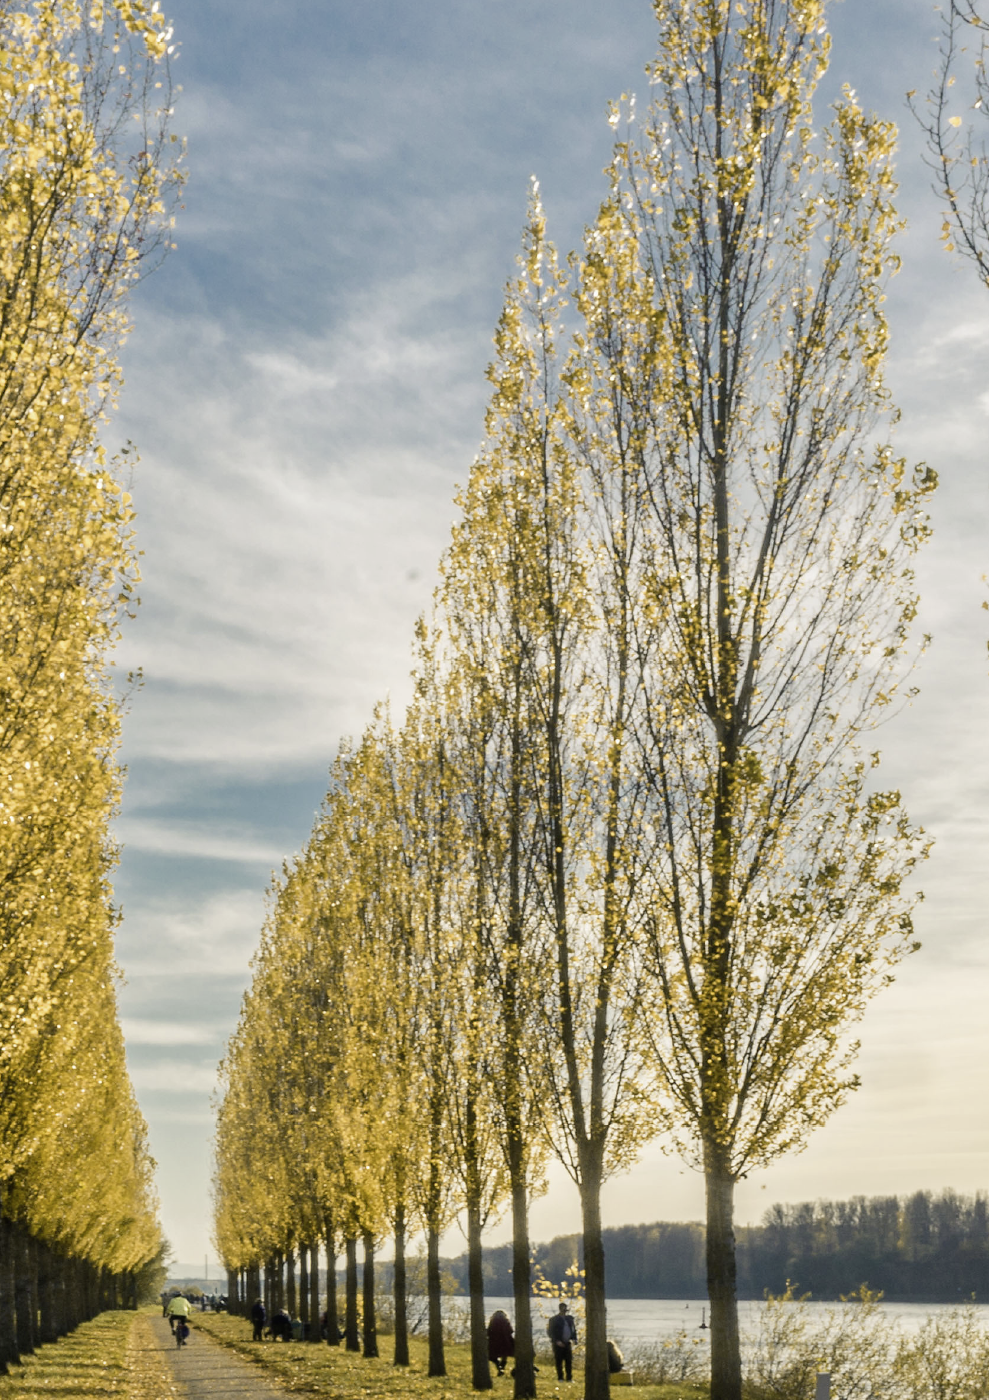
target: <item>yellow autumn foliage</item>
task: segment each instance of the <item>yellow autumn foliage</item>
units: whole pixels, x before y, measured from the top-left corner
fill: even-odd
[[[170,34],[156,6],[40,0],[0,15],[0,696],[0,1187],[4,1214],[62,1250],[120,1272],[153,1257],[161,1245],[144,1126],[127,1077],[116,1011],[110,874],[116,855],[109,828],[121,794],[117,760],[120,708],[108,658],[137,581],[131,500],[119,478],[128,456],[110,463],[97,437],[119,385],[117,350],[127,330],[126,295],[170,239],[170,207],[179,182],[167,128],[172,92],[164,56]]]

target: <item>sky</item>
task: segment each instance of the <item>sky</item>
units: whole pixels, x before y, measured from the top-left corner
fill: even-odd
[[[125,723],[126,794],[119,823],[120,1005],[132,1077],[149,1126],[166,1231],[178,1262],[217,1268],[210,1232],[211,1093],[250,973],[270,877],[306,840],[340,737],[360,733],[378,699],[406,703],[413,621],[427,607],[454,512],[452,498],[481,440],[492,332],[517,249],[530,175],[537,175],[557,246],[574,248],[602,196],[611,136],[605,106],[623,92],[645,94],[654,23],[649,0],[275,0],[175,0],[177,130],[188,138],[188,183],[173,255],[135,294],[120,411],[105,439],[111,450],[132,439],[142,455],[133,482],[143,560],[142,606],[119,647],[118,666],[144,671]],[[907,88],[925,89],[935,58],[936,17],[927,0],[848,0],[831,8],[834,53],[823,102],[849,82],[867,105],[901,124],[902,271],[890,286],[890,385],[902,412],[896,450],[940,472],[934,539],[920,562],[921,624],[935,641],[916,671],[921,696],[880,733],[887,779],[936,840],[917,926],[923,945],[862,1025],[861,1089],[807,1148],[739,1186],[738,1219],[756,1222],[769,1202],[988,1186],[989,1018],[987,795],[989,776],[986,573],[989,297],[968,267],[939,248],[940,216],[903,98]],[[605,1224],[701,1218],[702,1181],[657,1144],[604,1192]],[[558,1172],[531,1215],[534,1239],[579,1229],[576,1193]],[[487,1238],[508,1238],[504,1220]]]

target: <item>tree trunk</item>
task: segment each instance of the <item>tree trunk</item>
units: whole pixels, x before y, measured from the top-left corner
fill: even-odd
[[[34,1353],[36,1324],[32,1313],[33,1303],[33,1290],[31,1284],[31,1269],[33,1249],[33,1241],[26,1232],[12,1227],[11,1234],[11,1249],[14,1262],[15,1307],[17,1347],[21,1356]]]
[[[13,1228],[8,1220],[0,1217],[0,1374],[8,1374],[10,1364],[16,1364],[19,1360],[16,1331],[15,1290],[16,1273],[13,1252]]]
[[[468,1278],[470,1302],[470,1329],[472,1372],[472,1387],[479,1391],[491,1389],[493,1385],[489,1363],[485,1319],[480,1203],[474,1193],[467,1202],[468,1246]]]
[[[319,1248],[318,1243],[313,1243],[310,1248],[310,1260],[309,1283],[310,1292],[309,1303],[310,1330],[309,1339],[312,1343],[320,1342],[319,1274]]]
[[[327,1334],[326,1339],[328,1345],[335,1347],[339,1346],[340,1336],[338,1317],[335,1244],[332,1222],[327,1222],[326,1231],[326,1254],[327,1258],[326,1289],[327,1304],[326,1313]]]
[[[393,1292],[395,1317],[394,1366],[409,1366],[409,1360],[407,1301],[406,1244],[405,1207],[400,1187],[397,1193],[393,1225],[394,1241],[394,1259]]]
[[[85,1261],[77,1258],[71,1261],[70,1284],[70,1305],[74,1328],[86,1320],[87,1304],[86,1288],[87,1276]],[[37,1317],[37,1287],[36,1272],[32,1281],[34,1316]],[[136,1276],[134,1276],[133,1307],[136,1311],[138,1305]]]
[[[302,1340],[308,1339],[310,1328],[309,1305],[309,1246],[302,1243],[299,1247],[299,1300],[298,1315],[302,1323]]]
[[[239,1315],[240,1311],[239,1288],[239,1275],[228,1268],[227,1273],[227,1310],[232,1315]]]
[[[363,1356],[368,1357],[375,1357],[379,1356],[376,1331],[374,1262],[374,1238],[372,1232],[365,1230],[362,1235],[363,1245]]]
[[[273,1258],[269,1258],[265,1263],[264,1276],[264,1302],[269,1320],[275,1309],[274,1271],[275,1267]]]
[[[603,1173],[603,1143],[599,1148],[587,1147],[582,1154],[580,1191],[581,1199],[585,1278],[584,1282],[585,1312],[585,1400],[609,1400],[610,1388],[607,1348],[605,1257],[601,1221],[600,1198]]]
[[[39,1309],[38,1341],[43,1344],[49,1344],[57,1340],[57,1334],[55,1330],[54,1303],[54,1262],[50,1248],[46,1245],[39,1243],[38,1254],[38,1277]]]
[[[345,1317],[345,1350],[357,1352],[361,1350],[358,1332],[358,1323],[357,1242],[356,1236],[348,1235],[345,1242],[346,1250],[346,1294]]]
[[[706,1226],[706,1258],[710,1321],[711,1367],[711,1400],[742,1400],[741,1365],[736,1290],[736,1248],[733,1221],[734,1180],[721,1158],[716,1145],[705,1144]]]
[[[442,1320],[442,1297],[439,1246],[440,1237],[437,1229],[430,1227],[427,1233],[427,1292],[428,1314],[428,1376],[446,1376]]]
[[[290,1248],[285,1255],[285,1277],[286,1299],[285,1304],[290,1316],[294,1320],[298,1315],[295,1264],[295,1252]]]
[[[536,1395],[531,1306],[531,1272],[528,1224],[528,1196],[523,1152],[519,1134],[509,1132],[509,1165],[511,1184],[513,1233],[512,1263],[515,1316],[515,1363],[514,1394],[515,1400],[529,1400]]]

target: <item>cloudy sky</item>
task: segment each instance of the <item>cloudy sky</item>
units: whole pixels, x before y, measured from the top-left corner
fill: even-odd
[[[123,643],[120,664],[145,671],[126,726],[127,795],[120,824],[121,1006],[134,1081],[150,1126],[167,1233],[181,1262],[209,1258],[210,1099],[217,1061],[238,1014],[271,872],[305,840],[340,735],[358,733],[380,696],[405,701],[412,621],[427,604],[453,513],[451,499],[480,441],[491,333],[516,251],[530,173],[539,177],[557,244],[575,246],[603,191],[608,99],[644,88],[654,23],[646,0],[175,0],[179,130],[188,136],[190,179],[174,255],[136,295],[125,394],[108,445],[134,439],[143,457],[134,482],[144,560],[143,604]],[[902,123],[903,272],[891,287],[891,384],[903,410],[898,449],[940,471],[935,540],[921,564],[925,626],[936,639],[919,672],[922,697],[881,735],[889,776],[937,840],[919,923],[924,945],[863,1027],[862,1090],[804,1152],[741,1187],[740,1219],[757,1220],[768,1201],[987,1185],[987,963],[988,618],[979,608],[989,561],[985,446],[989,421],[989,293],[938,248],[939,217],[902,99],[906,88],[924,88],[934,63],[936,19],[927,0],[850,0],[833,8],[834,60],[824,96],[849,81],[868,104]],[[700,1217],[701,1181],[657,1149],[606,1194],[606,1223]],[[577,1227],[575,1194],[557,1178],[532,1217],[537,1239]]]

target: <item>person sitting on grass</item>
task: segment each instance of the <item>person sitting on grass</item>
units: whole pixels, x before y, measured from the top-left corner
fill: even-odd
[[[283,1307],[278,1310],[272,1318],[270,1326],[271,1335],[273,1340],[292,1341],[292,1320],[287,1310]]]

